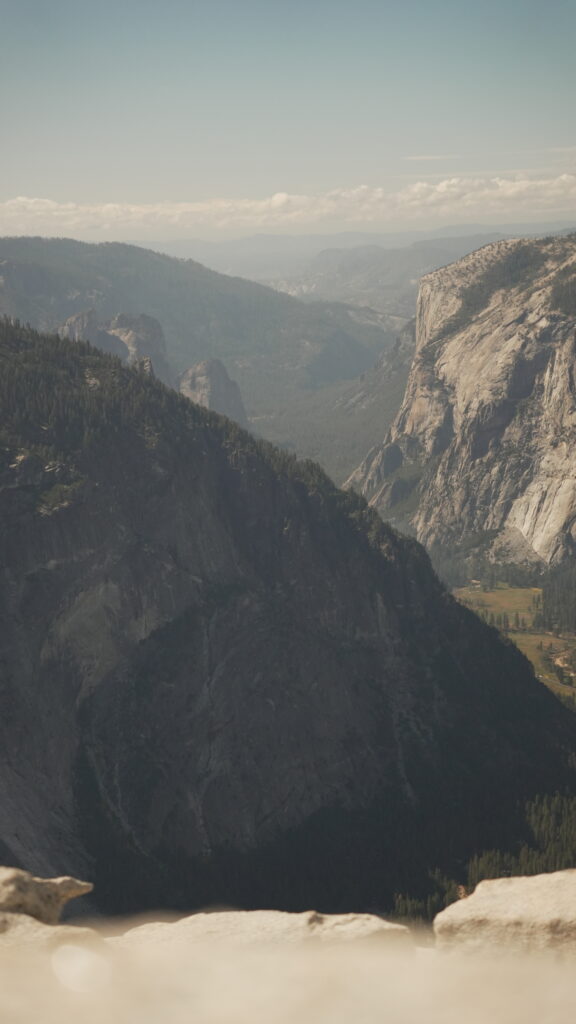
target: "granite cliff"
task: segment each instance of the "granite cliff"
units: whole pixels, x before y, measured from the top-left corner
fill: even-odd
[[[536,681],[525,658],[444,591],[417,542],[401,538],[354,494],[337,491],[320,469],[255,440],[234,424],[187,401],[152,377],[80,343],[44,336],[6,322],[0,329],[0,849],[1,861],[41,873],[93,878],[100,907],[112,911],[219,904],[296,909],[344,910],[391,906],[395,892],[426,893],[432,866],[453,873],[479,848],[512,845],[526,832],[522,803],[539,793],[576,789],[571,753],[576,745],[576,718]]]
[[[169,366],[165,340],[162,328],[156,319],[144,314],[133,316],[120,313],[107,322],[101,322],[93,309],[69,316],[59,329],[59,335],[74,341],[87,341],[106,352],[117,355],[131,364],[135,364],[149,361],[153,372],[166,383],[170,384],[174,378]]]
[[[182,374],[178,381],[178,390],[189,399],[206,408],[232,419],[243,427],[248,428],[248,422],[240,390],[236,382],[231,379],[221,361],[216,359],[210,359],[194,365]]]
[[[408,528],[429,547],[475,546],[502,560],[543,564],[560,562],[574,553],[576,537],[576,480],[574,474],[574,447],[576,440],[576,395],[574,377],[576,354],[576,235],[557,238],[496,242],[422,279],[417,310],[417,348],[402,406],[383,444],[376,445],[348,481],[386,517]]]

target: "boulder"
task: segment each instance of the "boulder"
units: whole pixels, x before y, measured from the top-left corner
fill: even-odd
[[[321,914],[314,911],[292,913],[269,910],[243,911],[201,912],[173,922],[151,922],[131,928],[121,936],[111,940],[125,946],[157,944],[161,946],[211,942],[230,943],[237,945],[292,945],[310,941],[327,943],[363,940],[375,940],[387,946],[402,949],[410,948],[413,943],[411,934],[406,927],[386,921],[372,914]]]
[[[0,950],[3,951],[7,948],[33,945],[38,948],[54,947],[62,945],[73,946],[79,942],[83,944],[88,943],[103,946],[104,941],[97,932],[90,928],[59,924],[51,925],[44,923],[33,917],[23,913],[0,913]]]
[[[6,929],[1,926],[5,918],[12,918],[15,914],[27,915],[47,925],[54,925],[58,923],[62,908],[70,899],[90,893],[93,888],[92,884],[67,876],[47,879],[35,877],[27,871],[9,867],[0,867],[0,912],[3,912],[0,921],[0,933]]]
[[[576,954],[576,868],[552,873],[526,877],[516,877],[481,881],[472,895],[453,904],[436,916],[434,925],[437,947],[464,951],[498,950],[504,948],[510,952],[559,951]]]
[[[225,367],[219,359],[208,359],[189,368],[179,377],[178,388],[181,393],[199,405],[226,416],[244,428],[248,428],[248,420],[241,393],[238,384],[230,378]]]

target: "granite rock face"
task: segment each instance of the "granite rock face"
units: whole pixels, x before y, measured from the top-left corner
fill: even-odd
[[[225,416],[247,429],[248,421],[238,384],[230,378],[222,362],[217,359],[209,359],[192,366],[181,375],[178,382],[178,390],[188,398],[201,406]]]
[[[123,359],[127,359],[127,350],[123,341],[107,331],[94,310],[88,310],[73,315],[67,318],[58,330],[60,336],[76,342],[84,340],[89,342],[107,353],[118,356]]]
[[[575,786],[568,758],[576,745],[576,720],[535,680],[526,660],[444,591],[419,545],[398,536],[356,497],[336,490],[320,470],[256,440],[150,378],[88,348],[4,324],[0,332],[4,371],[0,383],[3,428],[0,467],[0,849],[3,861],[46,875],[64,873],[93,878],[100,908],[127,912],[162,906],[189,909],[211,904],[336,912],[389,907],[394,894],[424,883],[431,865],[446,869],[481,848],[498,847],[524,798]]]
[[[480,882],[473,894],[453,904],[436,916],[434,926],[437,946],[441,949],[453,949],[464,952],[492,952],[496,954],[500,951],[530,953],[549,951],[576,954],[576,869],[532,876],[504,878]]]
[[[160,324],[155,318],[142,314],[135,316],[120,314],[106,322],[101,322],[94,309],[76,314],[68,318],[58,330],[60,335],[74,341],[86,340],[106,352],[116,355],[134,365],[138,364],[145,369],[151,367],[156,376],[166,383],[172,383],[173,374],[169,366],[164,335]]]
[[[576,395],[574,376],[576,357],[576,309],[572,298],[576,273],[576,235],[527,242],[520,240],[495,243],[429,275],[421,281],[417,315],[417,348],[402,406],[383,444],[374,447],[347,483],[361,492],[385,517],[409,527],[426,545],[450,546],[476,538],[486,540],[499,559],[557,563],[575,551],[576,487],[573,456],[576,433]]]
[[[130,316],[126,314],[119,314],[110,321],[106,328],[108,333],[120,339],[128,351],[128,362],[135,363],[147,359],[151,361],[154,372],[163,381],[170,383],[173,377],[168,362],[166,344],[162,328],[159,322],[154,318],[145,314]]]

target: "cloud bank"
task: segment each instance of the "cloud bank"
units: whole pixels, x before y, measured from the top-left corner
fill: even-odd
[[[217,199],[199,202],[115,203],[85,204],[40,198],[19,197],[0,203],[0,234],[87,235],[100,237],[173,236],[204,230],[223,231],[312,228],[323,225],[344,228],[353,224],[385,228],[387,224],[412,224],[419,221],[487,219],[494,216],[512,218],[520,214],[535,220],[539,215],[576,214],[576,174],[565,173],[555,177],[475,178],[451,177],[438,182],[419,181],[395,192],[364,185],[311,195],[280,192],[262,199]]]

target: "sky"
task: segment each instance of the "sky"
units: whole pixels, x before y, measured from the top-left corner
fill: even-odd
[[[225,238],[260,232],[289,233],[427,228],[443,224],[576,221],[576,0],[353,0],[0,0],[3,59],[0,63],[0,234],[46,234],[92,239]]]

